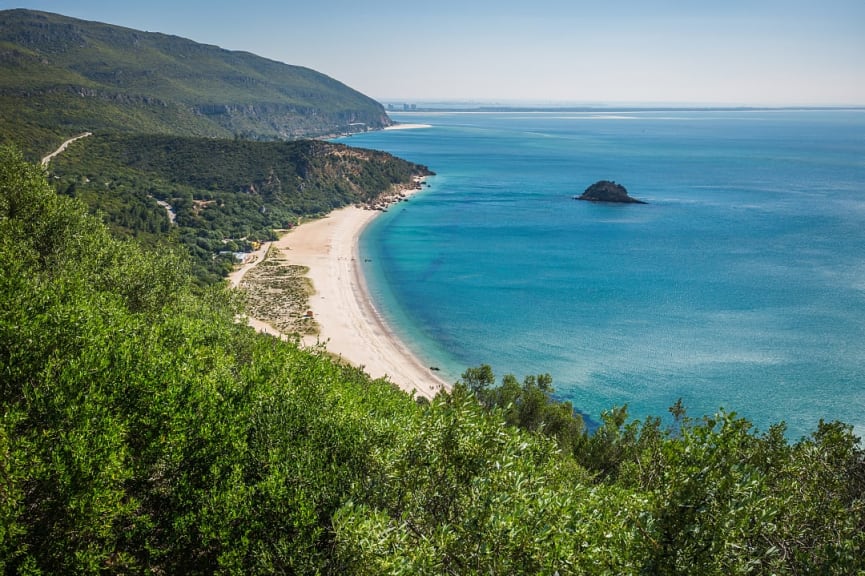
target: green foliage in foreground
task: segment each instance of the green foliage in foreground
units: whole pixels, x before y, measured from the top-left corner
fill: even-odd
[[[490,401],[465,382],[423,406],[388,383],[336,363],[323,354],[257,334],[233,321],[239,304],[221,288],[196,293],[181,258],[116,239],[78,201],[54,194],[40,169],[23,162],[17,153],[0,150],[0,571],[7,574],[127,573],[216,574],[865,574],[865,467],[862,449],[847,425],[822,422],[812,436],[790,444],[779,425],[760,435],[732,413],[691,420],[677,407],[676,427],[665,430],[658,421],[629,422],[623,409],[610,412],[598,432],[568,442],[521,405],[528,399],[552,409],[547,377],[525,380],[513,405]],[[473,373],[492,391],[492,370]]]

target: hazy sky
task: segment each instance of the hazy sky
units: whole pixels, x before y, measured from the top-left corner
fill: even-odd
[[[26,7],[145,30],[172,34],[319,70],[379,100],[471,100],[500,102],[518,100],[594,103],[685,103],[775,105],[865,104],[865,0],[534,0],[517,2],[508,0],[304,0],[170,0],[0,0],[0,9]]]

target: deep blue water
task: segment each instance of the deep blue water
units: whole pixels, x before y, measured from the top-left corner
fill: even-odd
[[[693,416],[714,412],[721,407],[752,419],[760,429],[784,419],[793,438],[812,431],[820,418],[854,423],[858,434],[865,432],[865,111],[696,111],[592,114],[562,113],[486,113],[394,114],[396,121],[430,123],[432,128],[371,133],[344,139],[347,144],[384,150],[431,167],[437,174],[424,192],[377,219],[362,238],[361,248],[369,263],[366,273],[376,304],[417,355],[455,381],[466,367],[489,363],[498,375],[552,373],[557,394],[596,421],[602,410],[627,403],[633,417],[660,416],[680,397]],[[602,205],[572,200],[590,184],[602,178],[618,181],[649,205]]]

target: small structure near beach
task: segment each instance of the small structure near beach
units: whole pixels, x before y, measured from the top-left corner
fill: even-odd
[[[573,197],[575,199],[596,202],[631,203],[646,204],[644,201],[631,197],[624,186],[613,181],[602,180],[593,184],[586,189],[582,195]]]

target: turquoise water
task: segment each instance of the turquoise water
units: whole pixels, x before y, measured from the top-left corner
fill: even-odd
[[[397,121],[428,123],[432,128],[371,133],[345,139],[348,144],[385,150],[431,167],[438,174],[423,193],[378,218],[361,239],[372,296],[396,331],[426,363],[438,366],[451,382],[467,367],[489,362],[498,375],[550,372],[558,394],[596,422],[602,410],[627,403],[632,416],[663,415],[679,397],[692,415],[711,413],[722,407],[752,419],[761,429],[784,419],[795,438],[812,430],[820,418],[846,421],[865,433],[865,111],[695,111],[691,112],[394,114]],[[601,205],[572,200],[598,179],[616,180],[649,205]]]

